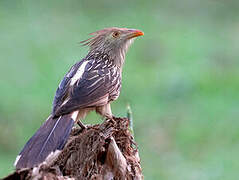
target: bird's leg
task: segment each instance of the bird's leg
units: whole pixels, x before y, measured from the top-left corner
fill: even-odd
[[[82,128],[80,129],[86,129],[87,128],[80,120],[78,122],[77,120],[77,124]]]
[[[103,117],[107,118],[112,119],[113,115],[112,114],[110,103],[107,104],[103,106],[100,106],[96,108],[96,112],[103,116]]]
[[[77,124],[83,129],[86,129],[88,127],[82,123],[81,120],[83,120],[89,112],[91,110],[87,109],[82,109],[78,111],[78,114],[76,120]]]

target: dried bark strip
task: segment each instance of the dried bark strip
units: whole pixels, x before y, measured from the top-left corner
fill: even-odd
[[[139,180],[143,179],[137,147],[129,130],[129,120],[126,118],[115,118],[111,119],[108,119],[101,124],[90,126],[86,129],[82,131],[79,127],[74,128],[68,141],[65,147],[58,157],[52,161],[53,156],[37,167],[33,169],[26,169],[17,171],[5,178],[3,180],[20,179],[48,179],[61,180],[65,179],[94,180],[106,180],[110,179],[123,180]]]

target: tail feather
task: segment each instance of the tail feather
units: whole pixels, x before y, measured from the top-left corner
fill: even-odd
[[[52,118],[51,114],[43,125],[39,128],[35,134],[31,137],[22,150],[16,160],[15,165],[17,169],[24,168],[30,168],[35,166],[39,164],[44,161],[49,154],[54,151],[63,149],[64,146],[68,138],[71,131],[73,124],[74,126],[74,121],[71,117],[71,114],[67,114],[56,118]]]

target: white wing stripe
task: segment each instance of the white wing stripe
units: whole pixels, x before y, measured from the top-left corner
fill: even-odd
[[[71,117],[76,123],[77,119],[77,118],[79,111],[74,111],[71,116]]]
[[[85,66],[86,66],[88,62],[86,61],[82,63],[82,64],[78,69],[75,74],[72,78],[70,84],[71,86],[74,85],[77,80],[80,79],[83,74],[85,70]]]
[[[14,166],[16,166],[18,162],[21,157],[21,155],[18,155],[16,158],[15,163],[14,161]]]

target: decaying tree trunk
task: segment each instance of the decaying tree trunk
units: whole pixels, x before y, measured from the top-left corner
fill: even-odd
[[[113,179],[126,180],[130,179],[137,180],[143,179],[138,151],[129,127],[129,120],[126,118],[114,118],[112,119],[108,119],[101,124],[90,126],[83,130],[77,127],[74,128],[68,141],[62,152],[60,152],[56,155],[51,155],[41,164],[33,169],[22,169],[15,172],[4,179],[4,180],[17,179],[35,179],[52,180],[50,179],[59,180],[68,179],[91,180],[109,180]]]

